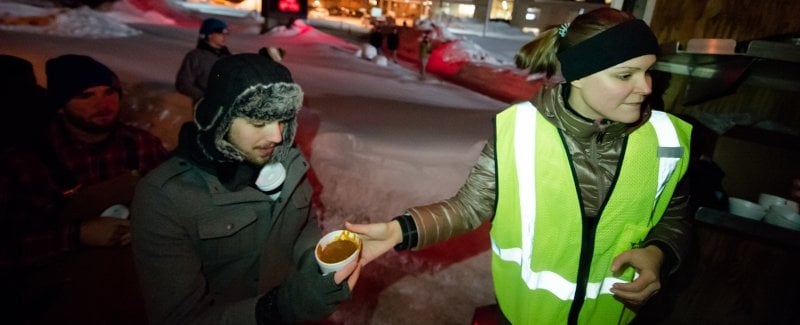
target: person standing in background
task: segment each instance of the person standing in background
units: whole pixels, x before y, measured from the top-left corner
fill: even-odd
[[[258,54],[262,55],[276,62],[281,63],[287,52],[283,48],[277,47],[262,47],[258,52]]]
[[[399,29],[394,25],[391,32],[387,37],[387,47],[391,54],[391,58],[395,64],[397,61],[397,53],[399,46]]]
[[[226,45],[226,39],[229,32],[227,24],[223,21],[215,18],[206,18],[202,23],[199,32],[199,38],[195,48],[188,52],[183,59],[176,76],[175,87],[178,92],[188,96],[192,99],[193,106],[197,104],[203,96],[207,86],[210,70],[214,63],[220,58],[231,55]]]
[[[11,55],[0,54],[0,71],[4,71],[0,76],[0,97],[3,101],[3,121],[0,125],[0,152],[4,149],[33,141],[46,133],[47,124],[40,121],[49,121],[55,113],[48,102],[46,90],[37,83],[32,63],[24,58]]]
[[[374,25],[372,29],[369,34],[369,42],[376,50],[376,54],[378,55],[382,54],[383,35],[381,29],[378,25]]]
[[[426,69],[428,61],[429,56],[432,50],[432,48],[429,36],[429,32],[425,31],[419,45],[420,70],[420,79],[425,81],[426,77]]]

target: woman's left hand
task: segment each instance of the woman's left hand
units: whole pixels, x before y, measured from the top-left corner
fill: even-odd
[[[616,298],[630,307],[638,307],[644,304],[649,298],[660,290],[660,271],[663,260],[663,252],[656,246],[651,245],[646,247],[633,249],[624,252],[614,258],[611,267],[611,271],[616,275],[621,274],[626,265],[634,268],[639,275],[636,279],[629,283],[615,283],[610,290]]]

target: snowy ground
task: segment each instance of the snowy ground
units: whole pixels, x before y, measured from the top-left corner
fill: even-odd
[[[321,217],[324,232],[342,227],[345,220],[352,222],[385,221],[400,213],[406,207],[436,201],[453,195],[460,186],[492,130],[492,116],[509,104],[482,94],[501,84],[493,80],[473,82],[469,89],[436,77],[420,81],[414,62],[404,61],[383,65],[355,56],[361,45],[334,37],[302,23],[291,30],[278,29],[269,34],[233,33],[228,39],[232,52],[253,52],[264,46],[278,46],[287,50],[286,64],[306,94],[297,141],[311,160],[318,197],[325,212]],[[85,10],[35,12],[35,15],[53,15],[56,24],[48,26],[0,26],[0,53],[24,57],[34,64],[39,82],[45,85],[44,64],[47,59],[66,53],[88,54],[105,63],[120,75],[125,87],[125,120],[150,130],[162,138],[168,147],[174,147],[178,126],[191,118],[190,100],[174,92],[174,75],[185,52],[194,46],[197,28],[176,26],[168,18],[152,12],[143,13],[121,0],[110,13],[102,14]],[[475,307],[493,303],[488,248],[488,226],[478,231],[420,252],[389,253],[366,267],[351,299],[331,317],[330,324],[468,324]],[[1,0],[0,15],[24,16],[38,10]],[[485,70],[509,74],[508,58],[496,55],[488,62],[478,62]],[[484,78],[491,73],[476,73]],[[484,42],[501,42],[495,38]],[[522,39],[510,39],[520,44]]]

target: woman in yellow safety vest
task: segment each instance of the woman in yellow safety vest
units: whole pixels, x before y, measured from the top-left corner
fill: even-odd
[[[531,101],[513,105],[496,115],[494,139],[488,141],[465,184],[452,199],[410,209],[387,223],[346,226],[365,239],[363,258],[366,263],[391,249],[420,249],[479,227],[483,221],[491,217],[492,276],[499,306],[505,318],[513,324],[614,324],[631,322],[635,310],[660,289],[662,277],[675,272],[687,252],[689,238],[688,191],[682,178],[687,171],[691,125],[669,114],[651,109],[652,80],[649,74],[660,48],[649,26],[627,13],[612,8],[602,8],[577,16],[572,22],[548,30],[522,48],[516,58],[517,66],[545,75],[545,86]]]

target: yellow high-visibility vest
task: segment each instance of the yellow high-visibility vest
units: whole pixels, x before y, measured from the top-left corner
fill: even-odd
[[[583,216],[577,181],[568,152],[557,128],[546,120],[531,103],[513,105],[499,114],[496,121],[497,207],[491,230],[493,279],[498,302],[505,316],[514,324],[566,324],[577,286],[577,276],[581,250]],[[648,122],[628,136],[621,164],[605,205],[599,213],[592,259],[584,301],[577,321],[582,324],[613,324],[629,322],[634,315],[608,291],[614,283],[632,281],[635,272],[629,267],[621,276],[614,276],[609,269],[615,256],[640,244],[665,211],[678,182],[687,171],[691,125],[664,112],[654,111]]]

